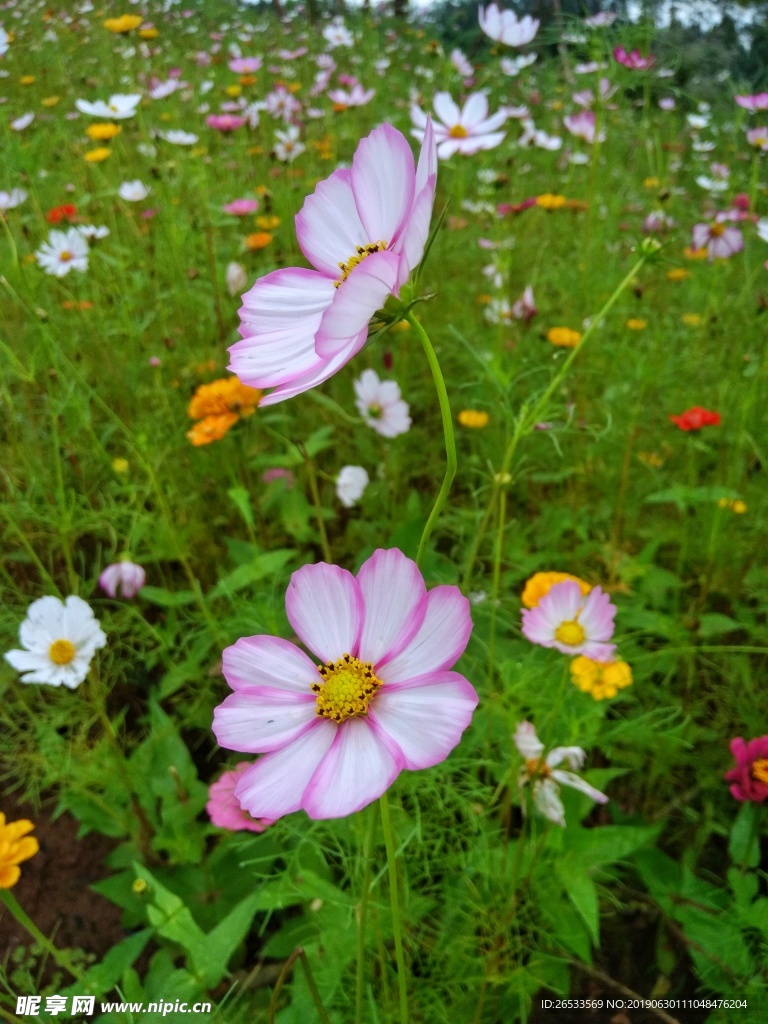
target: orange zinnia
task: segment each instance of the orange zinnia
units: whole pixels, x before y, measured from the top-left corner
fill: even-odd
[[[188,440],[195,446],[205,445],[222,438],[239,419],[253,414],[262,397],[262,391],[242,384],[237,377],[230,377],[199,386],[188,407],[188,416],[199,421],[187,433]]]

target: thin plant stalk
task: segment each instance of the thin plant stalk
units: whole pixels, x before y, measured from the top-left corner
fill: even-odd
[[[387,792],[385,791],[379,800],[384,838],[387,856],[391,908],[399,993],[399,1016],[400,1024],[409,1024],[409,1011],[406,973],[402,933],[402,921],[400,911],[394,841]]]
[[[367,827],[362,851],[363,861],[363,877],[360,897],[357,942],[356,982],[355,997],[355,1024],[363,1024],[363,1014],[366,935],[368,900],[371,878],[371,863],[377,818],[375,813],[369,808]]]
[[[0,889],[0,900],[16,920],[55,961],[59,966],[75,978],[80,979],[81,973],[71,960],[66,952],[58,949],[37,927],[20,905],[9,889]]]

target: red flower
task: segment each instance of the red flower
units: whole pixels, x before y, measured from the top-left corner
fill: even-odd
[[[697,431],[706,426],[719,426],[721,423],[721,418],[719,413],[708,410],[698,406],[696,406],[687,410],[678,416],[672,414],[669,418],[673,422],[683,431]]]
[[[768,736],[763,736],[746,742],[740,736],[731,741],[730,748],[737,765],[725,773],[725,779],[732,783],[729,790],[736,800],[760,803],[768,802]]]
[[[75,205],[71,204],[65,204],[51,208],[46,215],[46,220],[53,225],[65,219],[71,221],[77,214],[77,209]]]

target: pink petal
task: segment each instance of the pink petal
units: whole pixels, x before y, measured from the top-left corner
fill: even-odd
[[[311,389],[327,380],[346,364],[366,344],[368,332],[367,323],[358,336],[353,340],[333,358],[322,360],[313,370],[277,387],[259,403],[260,407],[265,407],[280,402]]]
[[[263,388],[289,382],[318,367],[322,362],[315,350],[314,340],[325,312],[336,294],[332,280],[314,271],[297,268],[288,268],[273,272],[260,279],[243,297],[244,304],[240,311],[242,341],[230,347],[231,361],[229,368],[247,385]]]
[[[309,690],[305,696],[276,688],[260,686],[241,689],[230,695],[215,709],[213,729],[219,745],[229,749],[250,753],[265,753],[281,749],[292,743],[313,726],[317,717],[314,695]]]
[[[347,653],[356,655],[363,625],[364,605],[361,589],[352,574],[337,566],[324,563],[304,566],[293,574],[286,593],[286,612],[291,625],[303,643],[324,662],[333,661]]]
[[[315,726],[296,742],[274,753],[263,756],[243,774],[235,789],[235,796],[243,808],[255,818],[276,819],[300,809],[304,792],[318,765],[332,744],[338,728],[335,724],[318,719]]]
[[[235,644],[225,649],[222,656],[223,663],[222,672],[230,687],[234,690],[257,686],[269,686],[302,694],[308,693],[310,685],[318,679],[317,667],[306,654],[293,644],[283,639],[267,635],[240,638]]]
[[[352,188],[352,172],[348,169],[340,169],[318,184],[313,194],[307,197],[301,210],[295,219],[297,239],[303,253],[314,266],[332,279],[339,278],[339,263],[344,262],[355,253],[356,247],[378,239],[368,237],[358,212]]]
[[[606,641],[610,640],[614,630],[614,619],[617,609],[610,601],[610,597],[598,586],[593,588],[584,600],[583,608],[579,616],[579,621],[583,627],[590,641]]]
[[[315,348],[318,356],[328,359],[347,349],[367,326],[373,314],[382,307],[387,296],[392,293],[397,281],[400,258],[395,252],[381,251],[371,255],[353,269],[349,276],[336,291],[336,296],[324,315],[318,332],[315,338]]]
[[[352,162],[352,186],[359,214],[370,242],[385,240],[391,245],[397,240],[413,202],[415,186],[415,169],[412,151],[404,136],[390,125],[386,124],[376,129],[359,144]]]
[[[427,593],[423,578],[416,564],[397,549],[378,549],[361,567],[357,579],[364,602],[364,624],[359,643],[359,656],[363,661],[371,662],[378,668],[401,651],[420,628],[427,610]]]
[[[553,586],[537,606],[541,611],[547,623],[553,631],[563,622],[574,620],[581,607],[583,598],[579,584],[573,581],[565,581]]]
[[[343,817],[358,811],[379,797],[393,782],[403,767],[402,758],[391,751],[362,717],[347,719],[337,730],[336,738],[314,774],[304,794],[302,805],[311,818],[322,819]]]
[[[386,662],[381,674],[382,680],[388,684],[407,681],[418,676],[451,668],[462,654],[467,644],[472,628],[469,602],[455,586],[437,586],[427,593],[426,614],[421,625],[416,633],[401,651]]]
[[[378,728],[379,733],[390,737],[402,751],[405,759],[404,767],[415,770],[430,767],[444,760],[459,742],[464,731],[471,722],[473,712],[478,702],[478,696],[471,684],[461,675],[451,672],[438,672],[395,686],[385,685],[377,693],[369,709],[369,718]]]
[[[415,190],[417,195],[422,191],[437,174],[437,157],[434,139],[435,135],[432,118],[425,115],[423,140],[416,172]],[[431,188],[434,194],[434,183]]]

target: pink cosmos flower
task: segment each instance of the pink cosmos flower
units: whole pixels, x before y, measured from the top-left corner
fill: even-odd
[[[601,11],[593,15],[585,18],[584,21],[585,26],[595,28],[609,27],[614,23],[618,16],[615,12]]]
[[[651,55],[647,57],[642,56],[638,50],[628,52],[622,45],[613,49],[613,56],[615,60],[631,70],[647,70],[654,66],[655,62],[655,58]]]
[[[145,570],[137,564],[127,561],[120,561],[110,565],[101,572],[99,579],[99,585],[112,599],[117,598],[118,594],[127,599],[133,598],[144,585],[146,578]]]
[[[381,381],[374,370],[368,368],[354,383],[356,398],[356,406],[366,424],[383,437],[393,438],[407,432],[411,425],[408,405],[402,398],[399,385],[394,381]]]
[[[248,215],[257,211],[259,207],[258,200],[250,198],[239,198],[223,206],[224,212],[238,216],[243,216]]]
[[[461,110],[447,92],[439,92],[434,96],[433,107],[436,117],[434,131],[437,144],[437,154],[440,159],[447,159],[456,153],[467,155],[496,147],[503,139],[506,133],[495,131],[507,120],[507,112],[504,108],[488,118],[488,102],[486,92],[471,93]],[[414,104],[411,108],[411,119],[415,127],[411,134],[419,140],[424,139],[428,117],[420,107]]]
[[[674,219],[663,211],[652,211],[643,219],[643,231],[647,234],[654,234],[652,233],[664,234],[671,230],[675,224]]]
[[[527,15],[520,20],[512,10],[501,10],[496,3],[490,3],[487,8],[480,7],[478,11],[479,24],[482,31],[493,40],[510,46],[519,47],[531,42],[537,33],[540,24],[539,20]]]
[[[735,96],[735,102],[740,106],[752,112],[768,109],[768,92],[751,95],[739,95]]]
[[[289,469],[277,467],[266,470],[262,475],[262,482],[268,484],[282,479],[285,489],[290,489],[294,486],[295,480],[293,473]]]
[[[422,257],[428,235],[435,190],[437,166],[434,137],[428,124],[417,168],[405,137],[390,125],[381,126],[360,142],[350,168],[338,169],[308,197],[296,218],[297,238],[304,255],[316,269],[290,268],[279,269],[258,280],[244,298],[240,312],[242,341],[232,346],[230,369],[249,386],[275,389],[260,402],[267,407],[310,389],[331,377],[366,344],[369,320],[390,294],[397,295]]]
[[[511,313],[516,319],[520,319],[527,323],[537,314],[532,286],[528,285],[524,290],[520,298],[511,306]]]
[[[219,114],[217,115],[209,115],[206,119],[207,126],[216,130],[223,132],[230,132],[242,127],[246,122],[245,118],[231,114]]]
[[[218,827],[233,831],[249,831],[261,833],[274,822],[268,819],[254,819],[241,807],[234,794],[236,786],[243,774],[250,766],[250,762],[240,762],[233,770],[225,772],[209,788],[209,798],[206,806],[206,810],[213,824]]]
[[[746,133],[749,144],[759,149],[764,151],[768,150],[768,127],[762,126],[753,128]]]
[[[614,618],[617,609],[599,586],[594,587],[586,596],[582,594],[579,584],[572,581],[565,581],[553,586],[534,608],[523,610],[522,632],[529,641],[571,655],[583,654],[590,659],[604,661],[611,660],[615,651],[615,645],[609,643],[614,631]]]
[[[278,118],[289,122],[293,117],[301,108],[301,104],[289,90],[280,85],[266,96],[264,102],[264,107],[273,118]]]
[[[734,798],[742,802],[765,803],[768,799],[768,735],[745,742],[740,736],[731,741],[730,748],[736,762],[735,767],[726,772],[725,778],[732,783],[730,791]]]
[[[710,261],[719,258],[728,258],[744,248],[744,242],[742,233],[737,227],[727,225],[728,215],[720,212],[712,222],[695,224],[692,230],[692,243],[694,249],[702,249],[706,247]]]
[[[263,62],[261,57],[255,56],[253,57],[239,57],[229,61],[229,68],[234,72],[241,74],[249,74],[254,73],[260,69]]]
[[[329,99],[335,104],[342,107],[353,107],[365,105],[371,101],[375,94],[375,90],[371,89],[365,90],[361,84],[357,83],[348,91],[341,89],[332,90],[327,93]]]
[[[601,142],[605,141],[605,131],[596,132],[596,116],[594,112],[590,110],[584,110],[572,115],[568,115],[563,118],[563,122],[568,131],[577,138],[580,138],[590,144],[594,144],[596,141]]]
[[[314,819],[343,817],[361,809],[383,794],[403,769],[418,770],[442,762],[459,742],[479,699],[466,678],[450,669],[465,649],[472,627],[468,602],[454,586],[437,586],[428,593],[417,565],[396,549],[378,550],[362,565],[357,577],[337,566],[323,563],[304,566],[293,575],[285,598],[289,623],[302,642],[323,664],[318,665],[292,643],[272,636],[255,636],[241,639],[223,652],[223,672],[234,692],[215,711],[214,732],[222,747],[264,755],[242,775],[234,791],[239,804],[254,817],[275,819],[303,808]]]

